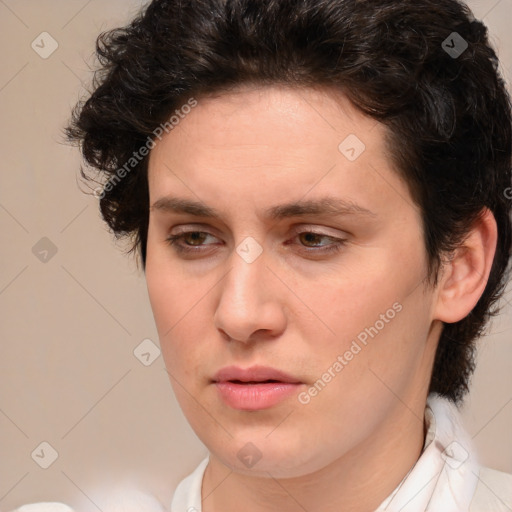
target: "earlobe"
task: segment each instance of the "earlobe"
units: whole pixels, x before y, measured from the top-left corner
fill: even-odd
[[[445,264],[438,285],[437,301],[433,319],[437,319],[447,323],[453,323],[463,319],[468,315],[477,303],[484,291],[489,277],[496,249],[497,239],[497,224],[491,211],[486,207],[475,221],[470,232],[461,247],[457,248]]]

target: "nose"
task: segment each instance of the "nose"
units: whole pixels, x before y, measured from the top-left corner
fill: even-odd
[[[258,340],[272,339],[278,336],[286,329],[286,318],[284,310],[285,288],[282,283],[268,266],[265,251],[254,261],[248,262],[234,250],[230,260],[230,269],[219,284],[220,295],[214,318],[215,325],[227,341],[234,340],[245,343]]]

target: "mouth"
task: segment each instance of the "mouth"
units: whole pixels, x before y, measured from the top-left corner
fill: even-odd
[[[245,381],[234,379],[225,382],[230,382],[238,384],[244,384],[251,385],[256,384],[275,383],[281,382],[283,381],[268,379],[269,380],[259,381]]]
[[[300,380],[281,370],[270,367],[257,365],[245,369],[234,366],[230,366],[223,368],[214,375],[213,382],[234,382],[244,384],[273,383],[293,383],[297,384],[301,383]]]
[[[303,383],[286,373],[270,367],[255,366],[247,369],[243,369],[236,367],[227,367],[219,371],[212,381],[224,403],[234,409],[249,411],[253,411],[271,408],[293,395]]]

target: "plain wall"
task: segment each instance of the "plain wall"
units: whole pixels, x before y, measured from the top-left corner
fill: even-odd
[[[99,32],[126,23],[144,3],[132,0],[6,0],[0,3],[0,40],[2,48],[0,75],[1,154],[0,195],[0,225],[3,244],[0,257],[1,371],[0,402],[0,510],[7,511],[27,502],[53,500],[66,502],[80,510],[96,510],[92,503],[100,507],[106,487],[132,481],[168,505],[177,482],[193,470],[207,451],[189,427],[176,402],[161,357],[146,367],[132,353],[145,338],[158,342],[143,274],[132,259],[123,255],[122,246],[116,245],[100,218],[97,199],[79,191],[79,151],[63,144],[62,131],[72,108],[90,82],[94,41]],[[512,473],[512,341],[512,310],[507,302],[503,314],[493,323],[492,332],[482,340],[472,390],[464,409],[464,420],[480,452],[483,464]],[[510,84],[512,65],[512,0],[469,1],[477,17],[485,19],[502,60],[503,72]],[[58,42],[58,49],[45,60],[30,45],[45,30]],[[37,465],[52,454],[41,442],[48,442],[58,453],[58,459],[46,470]],[[46,263],[40,260],[45,249],[49,250]],[[40,258],[32,252],[35,245]]]

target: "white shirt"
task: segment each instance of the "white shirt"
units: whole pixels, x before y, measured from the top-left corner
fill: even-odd
[[[425,413],[427,432],[421,456],[394,491],[382,502],[375,512],[512,512],[512,475],[481,467],[478,462],[470,437],[461,425],[460,414],[452,402],[432,393],[428,398]],[[180,482],[175,491],[170,508],[170,512],[202,512],[201,501],[201,489],[204,472],[209,461],[209,455],[199,463],[195,470]],[[138,493],[139,499],[134,499],[135,494],[128,494],[103,512],[163,512],[164,508],[152,497]],[[24,506],[12,512],[74,512],[71,508],[59,503],[38,503]]]

